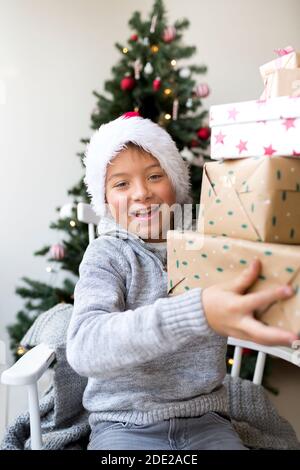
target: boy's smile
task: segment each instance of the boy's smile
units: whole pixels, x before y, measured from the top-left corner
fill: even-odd
[[[171,228],[171,213],[170,208],[176,201],[176,195],[170,180],[165,172],[161,167],[159,161],[152,155],[133,144],[128,144],[127,147],[120,152],[107,167],[106,182],[106,200],[113,216],[118,223],[128,230],[136,234],[147,241],[158,242],[166,239],[166,231]]]

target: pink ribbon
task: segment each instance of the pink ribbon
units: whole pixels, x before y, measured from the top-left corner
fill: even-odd
[[[291,46],[287,46],[284,48],[275,49],[274,52],[280,57],[288,54],[295,51],[295,49]]]

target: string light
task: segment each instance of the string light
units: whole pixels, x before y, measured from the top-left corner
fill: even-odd
[[[76,226],[76,222],[73,220],[72,220],[69,222],[71,227],[75,227]]]
[[[233,358],[229,358],[231,359],[228,359],[228,364],[232,366],[234,362]]]
[[[170,120],[171,118],[171,116],[168,112],[166,115],[165,113],[165,118],[166,120]]]
[[[164,94],[168,96],[169,95],[173,92],[172,91],[170,88],[167,88],[164,90]]]
[[[157,53],[159,51],[159,47],[157,45],[153,45],[151,46],[151,50],[153,53]]]
[[[135,106],[137,107],[134,107],[134,111],[137,112],[139,112],[139,107]]]
[[[177,63],[175,59],[174,59],[172,61],[171,59],[171,64],[174,68],[175,67]]]
[[[19,356],[24,355],[27,350],[22,346],[18,346],[17,351],[17,353]]]
[[[124,47],[123,49],[123,53],[126,54],[128,53],[128,48]]]
[[[52,272],[52,270],[51,266],[47,266],[46,269],[47,272],[50,273]]]

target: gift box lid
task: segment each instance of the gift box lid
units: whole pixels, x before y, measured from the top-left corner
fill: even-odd
[[[263,99],[240,102],[211,106],[210,110],[209,123],[210,127],[222,125],[230,125],[239,123],[269,121],[284,118],[296,118],[300,117],[300,97],[283,96],[264,100]]]

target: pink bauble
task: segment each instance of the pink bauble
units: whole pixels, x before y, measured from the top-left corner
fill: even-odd
[[[65,249],[63,245],[59,244],[53,244],[50,249],[50,256],[56,260],[62,260],[65,256]]]
[[[163,38],[164,42],[168,43],[173,41],[175,39],[176,35],[176,28],[173,26],[169,26],[167,27],[166,27],[163,34]]]
[[[121,84],[120,85],[122,90],[124,91],[128,91],[132,90],[135,86],[135,82],[134,78],[130,77],[125,77],[121,80]]]
[[[204,98],[208,96],[210,92],[210,90],[207,84],[206,83],[202,83],[197,85],[195,90],[197,97]]]

